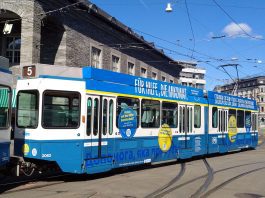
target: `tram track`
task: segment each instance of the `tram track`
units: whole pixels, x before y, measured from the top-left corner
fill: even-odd
[[[208,173],[206,174],[189,180],[176,186],[172,186],[181,181],[181,179],[185,173],[186,169],[186,162],[181,163],[180,169],[175,177],[166,184],[155,191],[144,197],[149,198],[154,197],[158,198],[163,197],[174,191],[192,183],[196,181],[206,178],[204,183],[199,188],[191,197],[208,197],[220,189],[224,186],[239,178],[252,173],[260,170],[265,169],[265,167],[255,169],[239,175],[232,178],[224,182],[216,187],[214,187],[208,191],[206,191],[209,186],[213,180],[214,174],[223,172],[241,167],[261,164],[265,164],[265,161],[261,161],[257,162],[243,164],[229,167],[215,171],[211,168],[206,159],[203,159],[205,166],[208,164]],[[42,188],[63,183],[71,182],[76,181],[86,181],[88,178],[83,176],[77,176],[70,174],[61,174],[59,175],[54,175],[46,177],[45,176],[36,178],[28,179],[24,179],[19,181],[4,183],[6,184],[0,184],[0,194],[4,195],[27,190]],[[30,184],[27,186],[23,185],[25,184]],[[35,184],[34,182],[41,182]],[[89,179],[93,179],[95,177],[91,178]]]
[[[201,198],[206,198],[213,194],[215,192],[221,189],[225,186],[234,181],[243,177],[252,173],[260,171],[265,169],[265,167],[260,167],[262,168],[257,168],[243,173],[235,176],[229,179],[218,185],[214,187],[208,191],[203,195],[202,194]]]
[[[155,197],[157,198],[161,198],[176,190],[181,188],[194,182],[204,178],[208,176],[208,174],[206,174],[201,176],[200,176],[189,180],[179,185],[178,185],[166,190],[167,191],[162,192]],[[221,169],[217,171],[213,171],[213,175],[217,173],[219,173],[234,169],[242,167],[247,166],[258,164],[264,164],[265,162],[265,161],[260,161],[262,162],[259,162],[243,164],[235,166],[229,167],[222,169]],[[205,181],[204,185],[206,183]]]
[[[207,178],[203,184],[195,193],[191,195],[191,198],[196,198],[200,196],[203,192],[205,192],[213,180],[214,176],[213,170],[206,159],[203,159],[203,160],[208,172],[207,177]]]
[[[184,175],[186,168],[186,163],[181,163],[181,168],[177,176],[175,177],[170,181],[166,184],[155,191],[144,197],[147,198],[158,197],[155,195],[158,195],[162,191],[166,189],[174,184]]]
[[[213,170],[209,164],[206,159],[203,159],[203,161],[207,170],[208,173],[202,176],[195,178],[195,180],[194,179],[179,185],[166,190],[167,191],[161,192],[155,196],[152,196],[156,198],[161,198],[174,191],[191,183],[196,180],[202,179],[206,177],[207,177],[205,181],[201,187],[190,197],[196,198],[197,197],[205,191],[208,187],[212,181],[213,179],[213,174],[214,176]]]

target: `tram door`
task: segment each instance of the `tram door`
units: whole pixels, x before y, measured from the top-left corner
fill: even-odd
[[[193,125],[193,106],[183,105],[179,105],[179,130],[180,134],[184,135],[178,140],[180,140],[180,144],[182,149],[187,149],[192,147],[191,142],[191,137],[188,135],[192,133]]]
[[[113,110],[110,110],[110,107],[113,107],[113,98],[109,97],[91,95],[87,95],[87,135],[90,142],[89,147],[88,145],[91,154],[90,157],[93,158],[97,158],[108,157],[108,136],[110,128],[110,124],[112,127],[112,123],[109,122],[110,112],[113,112]]]
[[[219,139],[218,144],[221,145],[226,145],[226,140],[225,135],[228,131],[228,110],[222,109],[218,109],[218,129],[219,135],[220,133],[222,137],[221,138],[217,138]]]

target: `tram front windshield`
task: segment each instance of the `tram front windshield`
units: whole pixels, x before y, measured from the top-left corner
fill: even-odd
[[[11,94],[11,90],[8,86],[0,85],[0,129],[7,128],[9,127],[10,120],[10,116]]]
[[[17,123],[17,127],[22,128],[37,128],[38,124],[38,120],[39,104],[38,106],[39,96],[38,91],[34,90],[27,90],[23,91],[19,91],[17,97],[17,120],[16,118]]]

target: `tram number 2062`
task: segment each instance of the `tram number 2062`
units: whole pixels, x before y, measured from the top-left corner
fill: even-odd
[[[51,158],[53,156],[50,154],[42,154],[42,158]]]

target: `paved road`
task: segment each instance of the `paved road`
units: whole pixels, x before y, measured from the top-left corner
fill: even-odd
[[[265,197],[265,144],[255,150],[251,150],[243,152],[239,152],[231,154],[175,163],[168,164],[163,166],[154,166],[143,169],[134,169],[119,171],[115,173],[111,173],[94,176],[67,176],[49,181],[44,181],[34,182],[23,185],[15,186],[1,195],[0,197],[6,197],[19,198],[23,197],[27,198],[46,197],[61,197],[65,198],[72,197],[91,197],[95,198],[102,197],[113,198],[119,197],[123,198],[144,197],[221,197],[254,198]]]

